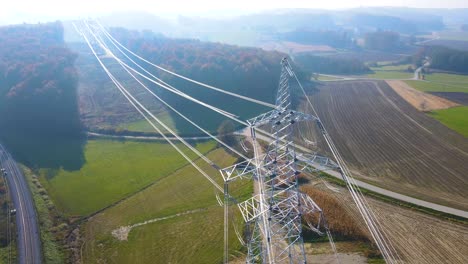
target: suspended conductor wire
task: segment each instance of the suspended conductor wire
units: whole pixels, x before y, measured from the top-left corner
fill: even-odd
[[[171,146],[175,149],[196,169],[209,181],[219,190],[223,192],[223,188],[216,183],[210,176],[197,165],[167,137],[143,112],[137,105],[138,104],[144,111],[154,119],[162,126],[162,122],[153,115],[145,108],[123,87],[102,62],[96,53],[85,34],[79,30],[77,28],[75,24],[73,24],[76,30],[81,33],[87,43],[93,54],[96,58],[101,66],[119,90],[130,103],[145,119]]]
[[[353,186],[355,184],[354,180],[351,176],[347,176],[347,174],[350,175],[348,170],[344,162],[338,152],[331,139],[325,131],[323,134],[325,139],[331,150],[335,158],[342,169],[342,174],[350,192],[361,214],[364,218],[366,224],[368,228],[371,232],[371,234],[385,258],[390,261],[390,254],[387,248],[387,242],[381,237],[381,233],[375,225],[374,221],[370,215],[369,210],[366,206],[362,204],[361,198],[358,196],[360,195],[365,202],[365,199],[358,188],[359,194],[356,193],[356,191]],[[306,93],[296,74],[294,72],[293,74],[302,91],[313,111],[316,116],[318,116],[316,111]],[[350,178],[351,180],[353,183],[350,182]]]
[[[265,106],[272,108],[276,107],[275,105],[265,102],[252,98],[224,90],[220,88],[209,85],[192,79],[182,75],[176,73],[166,69],[145,59],[127,48],[115,39],[102,25],[98,20],[95,20],[98,25],[102,28],[104,33],[110,38],[114,40],[118,45],[131,54],[141,60],[157,68],[158,69],[175,76],[203,87],[211,89],[225,94],[239,98],[250,102]]]
[[[185,120],[210,137],[234,153],[241,157],[245,159],[249,159],[247,157],[239,152],[235,149],[219,139],[204,129],[184,115],[177,110],[157,95],[143,83],[124,66],[116,57],[110,50],[108,50],[109,54],[125,69],[130,76],[134,79],[146,90],[157,99],[170,109],[180,116]],[[102,44],[101,42],[98,43]]]
[[[151,78],[135,69],[120,59],[114,54],[109,50],[108,51],[121,65],[147,80],[159,86],[160,87],[187,99],[210,109],[235,121],[243,125],[248,126],[247,123],[239,119],[233,114],[206,103],[184,93],[155,76],[133,60],[120,49],[112,40],[113,39],[108,38],[113,45],[128,59],[138,67],[146,73],[152,77]]]
[[[125,50],[125,48],[108,33],[103,26],[99,24],[102,32],[106,35],[107,39],[128,59],[139,68],[152,77],[153,79],[143,74],[127,64],[121,60],[113,54],[113,57],[120,63],[130,70],[149,81],[159,86],[176,94],[194,102],[208,108],[233,120],[245,126],[250,126],[247,123],[239,119],[233,114],[221,109],[215,107],[192,97],[184,93],[155,76],[128,56],[127,54],[120,49],[118,45],[122,46]],[[261,133],[270,138],[274,139],[275,137],[268,132],[261,129],[257,128],[257,131]],[[95,22],[99,23],[98,21]],[[235,94],[241,96],[241,95]]]
[[[393,253],[397,255],[398,260],[401,260],[397,252],[391,243],[385,239],[386,234],[384,230],[381,231],[385,234],[383,236],[378,227],[381,226],[368,204],[360,189],[355,190],[354,186],[357,186],[355,180],[351,175],[343,160],[322,124],[324,132],[322,133],[336,160],[342,170],[342,174],[349,190],[360,212],[363,217],[368,228],[371,232],[371,234],[380,250],[384,256],[385,260],[394,263],[395,257]],[[314,114],[314,115],[318,117],[317,113],[306,93],[296,74],[293,73],[294,76]],[[388,243],[393,250],[390,250]]]

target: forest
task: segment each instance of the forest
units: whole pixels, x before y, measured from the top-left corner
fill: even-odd
[[[280,63],[285,54],[277,52],[265,51],[259,48],[249,48],[217,43],[206,42],[190,39],[177,39],[167,38],[158,34],[154,34],[149,31],[134,31],[121,28],[111,28],[110,33],[126,47],[145,58],[165,68],[194,79],[232,92],[268,102],[274,102],[275,94],[278,84],[281,67]],[[143,63],[148,70],[184,92],[205,102],[233,113],[244,119],[254,116],[267,110],[263,107],[190,83],[158,70]],[[153,84],[149,83],[153,90],[165,100],[198,124],[211,131],[215,132],[225,117],[192,102],[157,87]],[[177,129],[181,134],[193,134],[193,128],[177,116],[171,113],[171,117],[175,121]],[[95,75],[91,78],[103,78],[102,75]],[[90,71],[86,72],[97,73],[100,71]],[[298,71],[298,75],[301,79],[302,74]],[[100,65],[94,64],[97,70]],[[120,78],[125,78],[125,75],[119,75]],[[124,56],[115,51],[117,55]],[[110,65],[111,61],[107,61]]]
[[[361,28],[372,28],[385,31],[393,31],[405,34],[412,34],[420,32],[429,31],[440,30],[444,28],[444,25],[441,17],[431,15],[421,16],[421,14],[398,14],[395,11],[395,16],[367,14],[362,13],[354,15],[350,20],[351,25]]]
[[[431,58],[431,68],[462,73],[468,73],[468,51],[463,51],[440,46],[425,47],[425,54]]]
[[[76,95],[76,88],[78,81],[74,64],[77,55],[71,52],[66,46],[63,39],[63,28],[60,22],[43,24],[28,24],[0,27],[0,139],[20,161],[32,166],[43,165],[54,167],[63,166],[71,153],[80,153],[81,124],[79,119]],[[35,156],[40,150],[43,154]]]
[[[351,33],[346,31],[341,31],[327,30],[323,31],[303,30],[296,30],[281,34],[279,38],[289,41],[306,44],[315,44],[328,45],[332,47],[341,48],[351,48],[356,45],[353,41]]]
[[[365,34],[364,39],[364,44],[366,48],[373,50],[389,51],[393,51],[397,49],[399,47],[400,41],[400,34],[396,32],[390,31],[377,31],[375,32],[370,32]]]
[[[361,61],[356,59],[350,58],[343,58],[320,56],[316,56],[308,54],[300,54],[295,57],[295,61],[298,65],[304,69],[315,73],[336,74],[358,74],[368,72],[371,70]]]

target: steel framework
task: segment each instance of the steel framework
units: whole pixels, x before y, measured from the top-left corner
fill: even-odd
[[[225,219],[227,219],[227,208],[229,201],[228,184],[232,181],[244,178],[251,178],[254,182],[254,196],[237,204],[247,227],[247,244],[248,252],[246,263],[306,263],[302,234],[303,214],[317,214],[318,224],[307,223],[310,229],[322,235],[320,227],[324,220],[322,210],[309,196],[300,192],[298,188],[298,177],[301,171],[313,171],[333,169],[339,167],[327,158],[312,154],[297,154],[293,138],[295,123],[303,121],[320,121],[317,117],[305,114],[291,109],[291,97],[289,85],[289,79],[294,76],[289,63],[285,57],[281,62],[282,68],[276,100],[275,109],[248,120],[251,134],[254,153],[254,158],[223,169],[221,173],[225,182]],[[268,127],[274,138],[270,143],[265,154],[261,154],[261,150],[257,142],[256,132],[257,127]],[[225,238],[228,231],[225,227]]]

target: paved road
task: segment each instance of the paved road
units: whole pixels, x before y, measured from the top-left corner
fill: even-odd
[[[385,196],[419,206],[427,208],[441,212],[451,214],[456,216],[463,217],[468,219],[468,212],[461,210],[437,204],[429,202],[408,196],[395,192],[378,187],[355,179],[355,185],[361,188],[366,189]],[[321,167],[317,164],[312,164],[315,168],[321,169],[325,171],[330,175],[334,177],[342,180],[342,177],[340,173],[336,171],[331,171],[327,168]],[[305,147],[296,144],[296,148],[298,152],[310,153],[310,150]],[[257,132],[256,137],[267,142],[271,142],[272,139]],[[237,132],[240,134],[249,135],[245,132]]]
[[[141,136],[121,135],[116,135],[106,134],[91,132],[87,132],[87,135],[92,136],[105,138],[118,139],[129,139],[144,140],[165,141],[164,137],[160,136]],[[192,137],[180,137],[186,140],[204,140],[211,139],[211,137],[207,136],[194,136]],[[167,136],[168,139],[173,140],[178,140],[176,139],[178,138],[174,137]]]
[[[38,264],[42,262],[41,245],[38,224],[33,199],[25,178],[18,166],[11,156],[0,143],[0,161],[2,168],[5,168],[7,175],[7,180],[10,193],[16,212],[16,221],[17,231],[18,249],[19,263]]]

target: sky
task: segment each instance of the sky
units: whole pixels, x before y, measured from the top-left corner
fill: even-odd
[[[217,0],[171,0],[167,1],[153,0],[72,0],[2,0],[0,4],[0,23],[4,24],[8,23],[37,22],[44,19],[49,20],[69,18],[76,18],[90,16],[100,15],[108,13],[126,11],[147,11],[161,16],[176,15],[205,15],[211,13],[222,12],[227,14],[230,10],[234,13],[251,12],[273,9],[284,8],[304,8],[327,9],[343,9],[356,7],[385,6],[392,6],[426,8],[468,8],[468,0],[363,0],[359,1],[347,0],[329,0],[325,1],[309,0],[237,0],[233,1]]]

